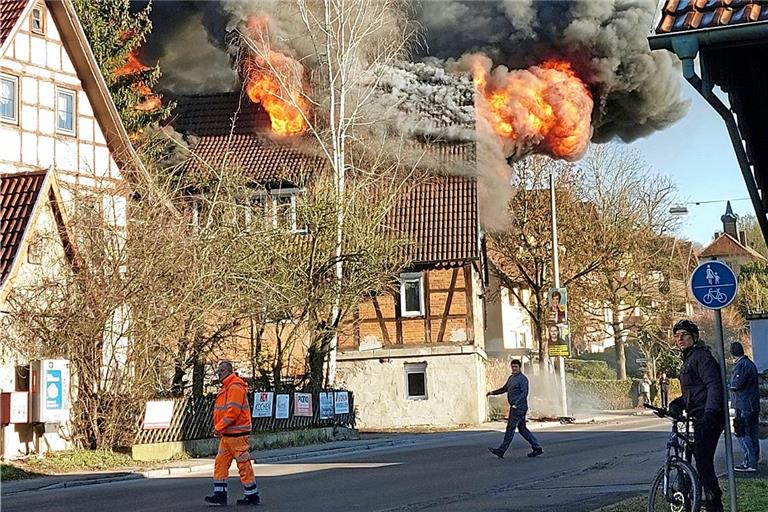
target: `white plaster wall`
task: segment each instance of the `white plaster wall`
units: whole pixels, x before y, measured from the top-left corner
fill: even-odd
[[[111,184],[122,179],[121,172],[108,150],[103,132],[94,116],[92,107],[50,14],[47,11],[46,37],[29,32],[29,22],[24,23],[6,52],[0,59],[0,72],[19,77],[19,121],[15,123],[0,122],[0,172],[23,171],[33,168],[53,166],[62,175],[106,177]],[[74,136],[57,133],[55,127],[56,89],[58,85],[76,91],[76,132]]]
[[[20,253],[23,262],[13,281],[14,287],[19,288],[36,285],[45,279],[50,280],[57,279],[65,270],[62,265],[64,258],[64,252],[49,202],[44,201],[43,208],[33,229],[34,234],[47,242],[42,245],[41,264],[30,264],[27,259],[27,251]],[[62,450],[70,447],[63,435],[56,433],[38,435],[34,433],[30,425],[10,425],[3,427],[3,453],[8,459],[37,452],[42,453],[51,450]],[[0,347],[0,391],[16,391],[15,372],[16,365],[29,364],[28,360],[8,347]],[[0,311],[6,312],[10,309],[7,304],[0,304]],[[63,429],[69,429],[68,425],[63,425]]]
[[[440,426],[481,423],[485,418],[485,354],[480,350],[471,350],[477,347],[465,346],[463,350],[438,350],[438,348],[398,349],[375,351],[373,357],[352,359],[350,354],[340,355],[337,373],[337,384],[354,392],[357,414],[357,425],[361,428],[392,428],[421,425]],[[426,378],[427,398],[416,400],[407,398],[405,363],[421,363],[426,362]],[[388,353],[396,357],[379,357]]]

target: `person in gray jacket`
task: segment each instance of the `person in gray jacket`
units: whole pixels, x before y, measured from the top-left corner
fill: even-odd
[[[742,344],[738,342],[733,342],[730,347],[730,353],[737,359],[732,371],[730,382],[730,389],[732,393],[732,404],[737,413],[734,422],[734,430],[744,452],[744,464],[734,467],[735,471],[747,472],[757,472],[760,452],[759,439],[759,420],[760,404],[758,374],[756,366],[745,354]]]
[[[528,378],[521,371],[521,360],[515,359],[510,361],[511,373],[505,385],[495,390],[488,392],[486,396],[506,394],[510,408],[505,435],[502,444],[497,448],[489,448],[489,452],[502,459],[514,436],[515,431],[519,430],[521,435],[531,446],[532,450],[527,457],[535,457],[543,453],[543,449],[535,437],[526,426],[526,416],[528,408],[527,398],[529,390]]]

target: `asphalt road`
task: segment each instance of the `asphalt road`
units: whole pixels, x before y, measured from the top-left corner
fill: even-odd
[[[527,459],[528,445],[517,435],[504,460],[496,459],[486,449],[498,445],[503,435],[497,431],[454,432],[425,435],[423,441],[400,447],[272,465],[257,465],[258,484],[263,503],[257,510],[264,512],[338,512],[342,511],[395,512],[428,511],[432,512],[529,511],[585,512],[631,495],[644,492],[662,460],[669,424],[653,416],[623,417],[619,421],[597,424],[560,426],[533,430],[546,451],[542,457]],[[1,508],[3,512],[30,511],[63,512],[96,511],[119,512],[208,510],[201,498],[211,491],[211,475],[203,473],[182,477],[165,477],[4,496]],[[230,504],[242,494],[234,469],[230,479]]]

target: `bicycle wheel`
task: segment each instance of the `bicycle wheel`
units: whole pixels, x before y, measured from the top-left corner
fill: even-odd
[[[669,479],[666,494],[664,487],[664,481],[665,467],[660,468],[654,479],[649,494],[647,512],[698,512],[701,504],[701,489],[697,474],[691,465],[681,460],[670,462]]]

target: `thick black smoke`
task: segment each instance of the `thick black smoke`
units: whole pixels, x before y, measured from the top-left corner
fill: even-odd
[[[657,2],[653,0],[535,0],[506,0],[484,1],[449,0],[422,0],[418,5],[416,17],[423,27],[424,53],[443,58],[457,58],[468,52],[480,51],[488,54],[496,65],[504,65],[511,69],[528,67],[549,58],[564,58],[572,62],[579,75],[588,83],[595,98],[593,117],[595,142],[605,141],[617,136],[626,142],[664,128],[683,117],[689,105],[681,96],[679,61],[668,52],[650,52],[646,38],[653,23]]]

